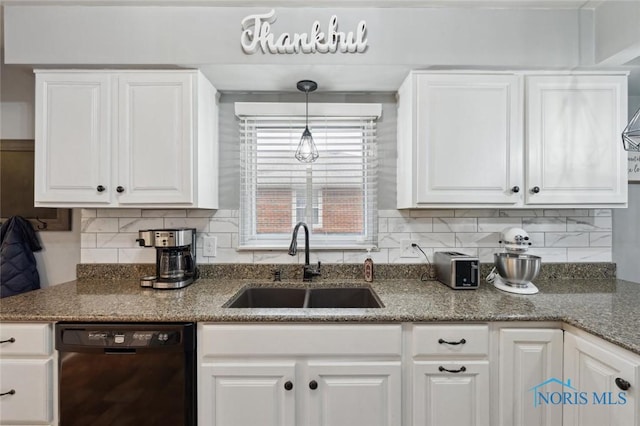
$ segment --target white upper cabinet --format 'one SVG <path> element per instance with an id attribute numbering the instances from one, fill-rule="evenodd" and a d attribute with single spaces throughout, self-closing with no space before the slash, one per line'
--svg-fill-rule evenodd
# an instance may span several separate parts
<path id="1" fill-rule="evenodd" d="M 36 164 L 35 205 L 45 207 L 168 207 L 217 208 L 217 119 L 216 90 L 197 70 L 178 70 L 174 71 L 36 71 Z"/>
<path id="2" fill-rule="evenodd" d="M 627 111 L 627 77 L 618 75 L 600 76 L 583 75 L 579 76 L 527 76 L 527 140 L 526 167 L 527 179 L 526 204 L 623 204 L 627 202 L 627 160 L 620 138 L 626 123 Z"/>
<path id="3" fill-rule="evenodd" d="M 495 207 L 499 208 L 538 207 L 626 207 L 626 159 L 619 137 L 626 120 L 626 74 L 598 75 L 538 75 L 531 73 L 426 72 L 411 72 L 398 92 L 398 161 L 397 182 L 398 208 L 443 207 Z"/>
<path id="4" fill-rule="evenodd" d="M 412 164 L 405 171 L 414 170 L 414 176 L 405 176 L 405 180 L 415 180 L 414 197 L 416 204 L 441 204 L 482 203 L 512 205 L 518 202 L 518 196 L 510 191 L 511 187 L 519 184 L 519 168 L 518 162 L 521 157 L 518 78 L 512 75 L 452 75 L 418 74 L 402 87 L 400 95 L 401 108 L 407 108 L 412 116 L 415 145 L 414 155 L 404 152 Z M 413 108 L 404 102 L 412 99 L 411 86 L 415 87 Z M 410 191 L 410 183 L 402 185 L 403 190 Z M 402 194 L 403 201 L 412 194 Z M 411 207 L 404 203 L 401 207 Z"/>
<path id="5" fill-rule="evenodd" d="M 60 202 L 109 205 L 114 197 L 111 191 L 101 191 L 97 189 L 111 181 L 111 77 L 105 73 L 70 74 L 48 73 L 37 74 L 36 105 L 35 163 L 35 197 L 36 205 L 47 204 L 53 205 Z"/>

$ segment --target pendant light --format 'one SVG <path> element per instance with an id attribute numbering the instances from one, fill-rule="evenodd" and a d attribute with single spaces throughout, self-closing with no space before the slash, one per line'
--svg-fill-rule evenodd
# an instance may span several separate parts
<path id="1" fill-rule="evenodd" d="M 313 163 L 319 156 L 318 152 L 311 133 L 308 126 L 308 96 L 309 92 L 315 91 L 318 87 L 316 82 L 309 80 L 302 80 L 297 83 L 297 89 L 305 92 L 306 98 L 305 127 L 295 154 L 295 158 L 299 161 L 305 163 Z"/>
<path id="2" fill-rule="evenodd" d="M 634 115 L 624 130 L 622 134 L 622 140 L 625 151 L 640 152 L 640 107 Z"/>

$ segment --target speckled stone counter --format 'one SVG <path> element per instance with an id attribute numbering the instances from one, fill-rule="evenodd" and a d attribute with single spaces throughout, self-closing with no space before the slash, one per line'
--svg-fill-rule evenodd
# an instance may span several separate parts
<path id="1" fill-rule="evenodd" d="M 534 295 L 516 295 L 502 292 L 485 283 L 478 290 L 456 291 L 436 281 L 421 281 L 417 279 L 392 279 L 375 281 L 372 286 L 384 304 L 384 308 L 368 309 L 231 309 L 222 306 L 246 285 L 269 286 L 275 284 L 266 280 L 201 279 L 187 288 L 176 290 L 155 290 L 140 287 L 137 279 L 124 279 L 107 281 L 83 279 L 0 300 L 0 321 L 99 321 L 112 322 L 125 321 L 154 322 L 190 321 L 203 322 L 360 322 L 507 321 L 560 321 L 578 327 L 630 350 L 640 355 L 640 284 L 613 279 L 548 280 L 536 281 L 541 293 Z M 343 285 L 364 285 L 363 280 L 332 282 L 324 281 L 310 285 L 322 286 Z M 288 286 L 301 286 L 299 281 L 284 281 L 275 285 Z"/>

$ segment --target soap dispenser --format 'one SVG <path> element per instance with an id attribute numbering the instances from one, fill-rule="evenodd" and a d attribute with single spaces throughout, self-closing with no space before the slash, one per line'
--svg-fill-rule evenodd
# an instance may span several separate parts
<path id="1" fill-rule="evenodd" d="M 373 261 L 371 257 L 371 248 L 367 249 L 367 257 L 364 262 L 364 280 L 367 282 L 372 282 L 373 280 L 373 270 L 374 266 Z"/>

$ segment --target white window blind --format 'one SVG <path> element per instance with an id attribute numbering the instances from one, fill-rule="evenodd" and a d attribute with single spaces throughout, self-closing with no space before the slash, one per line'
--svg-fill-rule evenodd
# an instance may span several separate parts
<path id="1" fill-rule="evenodd" d="M 312 234 L 311 248 L 365 248 L 377 245 L 377 161 L 375 116 L 353 116 L 345 117 L 317 116 L 309 117 L 309 126 L 320 156 L 313 164 L 298 163 L 294 155 L 305 125 L 305 116 L 240 116 L 241 163 L 240 248 L 285 248 L 289 245 L 293 228 L 298 221 L 306 222 Z"/>

